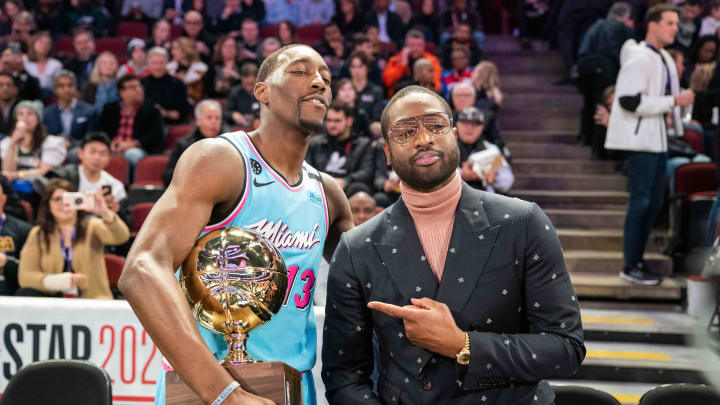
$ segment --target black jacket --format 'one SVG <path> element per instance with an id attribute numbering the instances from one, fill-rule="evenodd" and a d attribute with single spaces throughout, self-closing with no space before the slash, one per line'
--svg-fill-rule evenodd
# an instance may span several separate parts
<path id="1" fill-rule="evenodd" d="M 336 146 L 330 143 L 334 141 L 326 134 L 315 135 L 311 140 L 305 160 L 313 167 L 319 171 L 325 172 L 334 177 L 340 177 L 344 178 L 346 185 L 356 182 L 360 182 L 372 187 L 373 175 L 373 156 L 369 139 L 365 137 L 353 136 L 347 141 L 350 142 L 349 151 L 346 157 L 344 169 L 347 173 L 333 173 L 326 170 L 327 165 Z"/>
<path id="2" fill-rule="evenodd" d="M 400 17 L 395 13 L 388 10 L 387 13 L 387 32 L 390 39 L 400 47 L 403 43 L 406 29 L 405 25 Z M 379 27 L 379 25 L 376 11 L 372 10 L 365 15 L 365 26 L 375 26 Z"/>
<path id="3" fill-rule="evenodd" d="M 471 39 L 467 44 L 460 44 L 456 43 L 454 39 L 451 39 L 442 46 L 440 54 L 442 55 L 440 61 L 444 69 L 452 69 L 452 62 L 451 57 L 452 51 L 454 46 L 464 46 L 469 48 L 470 54 L 470 66 L 475 66 L 482 60 L 483 56 L 482 52 L 477 45 L 474 40 Z"/>
<path id="4" fill-rule="evenodd" d="M 146 102 L 140 107 L 135 118 L 133 128 L 133 138 L 139 141 L 141 148 L 150 154 L 154 153 L 158 153 L 162 151 L 164 142 L 164 129 L 161 114 L 153 105 Z M 121 109 L 119 100 L 104 105 L 103 109 L 98 118 L 95 129 L 106 133 L 112 140 L 117 134 L 121 118 Z"/>
<path id="5" fill-rule="evenodd" d="M 19 287 L 17 275 L 18 274 L 19 256 L 28 234 L 31 228 L 31 225 L 10 215 L 6 215 L 5 221 L 0 229 L 0 250 L 6 255 L 7 261 L 3 269 L 3 273 L 5 278 L 4 287 L 0 281 L 0 295 L 6 294 L 12 296 Z"/>
<path id="6" fill-rule="evenodd" d="M 12 74 L 17 80 L 19 84 L 18 98 L 22 100 L 42 100 L 42 95 L 40 85 L 38 79 L 27 73 L 24 69 L 18 72 Z"/>
<path id="7" fill-rule="evenodd" d="M 11 135 L 10 131 L 14 125 L 15 121 L 15 117 L 14 112 L 16 106 L 21 100 L 17 97 L 13 102 L 11 107 L 9 109 L 7 118 L 6 120 L 1 110 L 0 112 L 0 134 L 7 135 L 7 136 Z"/>
<path id="8" fill-rule="evenodd" d="M 151 75 L 142 79 L 142 83 L 144 87 L 145 101 L 151 105 L 159 104 L 164 110 L 177 110 L 180 114 L 179 120 L 166 120 L 170 123 L 174 124 L 187 121 L 192 108 L 188 101 L 187 87 L 182 81 L 166 73 L 162 78 L 156 78 Z"/>
<path id="9" fill-rule="evenodd" d="M 322 377 L 330 404 L 354 405 L 407 404 L 553 404 L 555 394 L 545 379 L 569 377 L 575 373 L 586 355 L 579 306 L 565 264 L 559 240 L 548 218 L 536 204 L 471 189 L 463 183 L 442 279 L 439 283 L 428 263 L 410 214 L 401 197 L 397 202 L 367 222 L 343 234 L 330 264 L 322 353 Z M 410 343 L 401 320 L 367 308 L 368 301 L 378 301 L 403 306 L 420 297 L 429 297 L 448 306 L 459 328 L 469 333 L 471 358 L 469 366 L 461 366 L 453 359 L 436 354 Z M 376 337 L 380 360 L 377 394 L 370 377 L 374 367 L 373 333 Z"/>
<path id="10" fill-rule="evenodd" d="M 75 57 L 67 61 L 64 66 L 66 70 L 67 69 L 71 71 L 75 74 L 77 81 L 77 89 L 83 89 L 86 81 L 89 80 L 90 73 L 94 65 L 95 61 L 97 57 L 97 54 L 92 54 L 88 60 L 81 60 Z"/>

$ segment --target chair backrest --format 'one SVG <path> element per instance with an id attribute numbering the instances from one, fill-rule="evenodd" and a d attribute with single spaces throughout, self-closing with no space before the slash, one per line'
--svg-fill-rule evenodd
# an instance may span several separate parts
<path id="1" fill-rule="evenodd" d="M 575 405 L 579 404 L 586 405 L 620 405 L 620 402 L 611 395 L 602 391 L 588 387 L 578 386 L 552 386 L 556 396 L 555 399 L 555 405 Z"/>
<path id="2" fill-rule="evenodd" d="M 109 164 L 105 170 L 114 177 L 120 181 L 124 184 L 127 184 L 128 178 L 128 162 L 124 157 L 120 156 L 111 156 Z"/>
<path id="3" fill-rule="evenodd" d="M 167 138 L 167 146 L 166 150 L 173 150 L 176 145 L 178 140 L 188 135 L 192 130 L 194 126 L 192 125 L 176 125 L 169 128 Z"/>
<path id="4" fill-rule="evenodd" d="M 704 153 L 703 136 L 702 132 L 692 128 L 684 128 L 684 135 L 683 140 L 690 146 L 698 153 Z"/>
<path id="5" fill-rule="evenodd" d="M 105 370 L 88 361 L 74 360 L 47 360 L 29 364 L 23 367 L 10 379 L 0 400 L 0 404 L 5 405 L 49 404 L 58 405 L 112 405 L 112 390 L 110 378 Z"/>
<path id="6" fill-rule="evenodd" d="M 113 254 L 105 254 L 104 256 L 107 272 L 109 283 L 111 288 L 114 288 L 118 286 L 118 281 L 121 275 L 124 265 L 125 260 L 121 257 Z"/>
<path id="7" fill-rule="evenodd" d="M 96 44 L 96 48 L 98 53 L 105 51 L 109 51 L 113 53 L 116 57 L 127 56 L 126 42 L 124 38 L 116 37 L 109 37 L 105 38 L 98 38 L 95 40 Z"/>
<path id="8" fill-rule="evenodd" d="M 672 384 L 668 385 L 663 385 L 650 390 L 643 395 L 639 401 L 639 405 L 664 405 L 671 404 L 694 405 L 703 405 L 716 404 L 720 403 L 720 391 L 712 387 L 705 385 L 683 384 Z"/>
<path id="9" fill-rule="evenodd" d="M 304 44 L 309 45 L 313 45 L 318 41 L 322 39 L 324 34 L 324 25 L 320 24 L 311 24 L 309 25 L 301 26 L 296 30 L 297 38 L 298 42 Z"/>
<path id="10" fill-rule="evenodd" d="M 154 202 L 145 202 L 143 203 L 138 203 L 132 207 L 132 221 L 131 232 L 136 233 L 139 231 L 154 205 Z"/>
<path id="11" fill-rule="evenodd" d="M 183 29 L 182 25 L 173 24 L 170 31 L 171 39 L 175 39 L 181 36 L 182 36 Z"/>
<path id="12" fill-rule="evenodd" d="M 20 202 L 24 210 L 26 217 L 26 221 L 31 224 L 34 222 L 34 211 L 32 206 L 29 201 L 24 200 L 20 200 Z"/>
<path id="13" fill-rule="evenodd" d="M 139 161 L 136 167 L 134 185 L 163 185 L 162 177 L 162 173 L 168 162 L 168 156 L 162 155 L 155 155 L 153 156 L 147 156 Z"/>
<path id="14" fill-rule="evenodd" d="M 121 22 L 117 24 L 117 35 L 121 37 L 132 38 L 137 38 L 144 39 L 148 37 L 148 32 L 147 25 L 143 23 L 137 22 Z"/>
<path id="15" fill-rule="evenodd" d="M 264 24 L 261 28 L 261 37 L 263 38 L 267 38 L 276 36 L 278 24 L 274 23 L 276 24 Z"/>
<path id="16" fill-rule="evenodd" d="M 75 49 L 74 49 L 72 37 L 60 37 L 55 40 L 55 51 L 56 55 L 62 56 L 67 55 L 72 55 L 75 53 Z"/>
<path id="17" fill-rule="evenodd" d="M 717 190 L 718 186 L 716 176 L 716 163 L 689 163 L 678 166 L 675 170 L 674 190 L 676 194 L 683 194 L 687 196 L 696 192 Z"/>

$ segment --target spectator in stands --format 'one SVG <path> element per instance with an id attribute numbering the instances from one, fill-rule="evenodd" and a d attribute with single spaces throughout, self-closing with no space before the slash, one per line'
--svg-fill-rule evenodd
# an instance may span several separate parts
<path id="1" fill-rule="evenodd" d="M 23 50 L 27 50 L 27 45 L 36 27 L 33 15 L 27 11 L 23 11 L 15 17 L 12 23 L 11 34 L 5 39 L 8 41 L 16 41 L 22 44 Z"/>
<path id="2" fill-rule="evenodd" d="M 33 296 L 75 296 L 85 298 L 112 299 L 104 258 L 104 245 L 120 245 L 129 239 L 129 231 L 127 225 L 111 210 L 107 206 L 101 190 L 91 195 L 94 202 L 93 208 L 73 209 L 63 204 L 63 194 L 75 190 L 68 181 L 61 179 L 53 179 L 47 184 L 38 213 L 37 225 L 32 228 L 20 255 L 18 276 L 20 287 L 16 295 Z"/>
<path id="3" fill-rule="evenodd" d="M 225 5 L 221 13 L 218 17 L 215 26 L 215 31 L 220 34 L 231 34 L 231 36 L 236 36 L 238 32 L 237 29 L 242 23 L 244 18 L 246 18 L 241 7 L 241 0 L 225 0 Z"/>
<path id="4" fill-rule="evenodd" d="M 42 120 L 43 116 L 43 106 L 41 102 L 37 101 L 21 101 L 14 110 L 16 122 L 8 137 L 3 138 L 0 142 L 0 155 L 2 159 L 2 174 L 9 180 L 13 181 L 13 186 L 22 198 L 36 205 L 39 198 L 38 191 L 42 183 L 40 180 L 47 172 L 63 163 L 67 153 L 64 137 L 49 135 Z"/>
<path id="5" fill-rule="evenodd" d="M 38 80 L 42 90 L 47 95 L 52 94 L 52 90 L 54 78 L 63 68 L 62 63 L 58 60 L 49 56 L 52 45 L 52 41 L 49 32 L 45 31 L 36 34 L 31 37 L 28 48 L 28 54 L 23 59 L 24 67 L 27 72 Z M 51 97 L 43 97 L 48 100 Z"/>
<path id="6" fill-rule="evenodd" d="M 77 99 L 76 79 L 73 73 L 67 70 L 62 70 L 55 78 L 54 90 L 57 98 L 57 102 L 45 108 L 43 120 L 49 133 L 53 135 L 60 135 L 67 140 L 69 161 L 75 162 L 77 158 L 77 149 L 87 133 L 93 129 L 97 118 L 97 110 L 91 105 Z"/>
<path id="7" fill-rule="evenodd" d="M 129 42 L 127 47 L 128 55 L 130 55 L 130 59 L 118 69 L 116 77 L 119 78 L 128 74 L 133 74 L 141 78 L 148 76 L 150 73 L 147 59 L 146 44 L 144 40 L 138 38 L 134 38 Z"/>
<path id="8" fill-rule="evenodd" d="M 193 144 L 198 141 L 207 138 L 213 138 L 224 132 L 227 132 L 227 128 L 223 128 L 222 115 L 222 108 L 216 100 L 207 99 L 200 102 L 195 108 L 195 127 L 191 133 L 183 138 L 179 139 L 168 160 L 168 163 L 162 174 L 162 178 L 166 188 L 172 179 L 175 167 L 182 153 Z"/>
<path id="9" fill-rule="evenodd" d="M 0 35 L 4 36 L 10 34 L 12 24 L 17 17 L 21 12 L 25 10 L 24 5 L 21 0 L 7 0 L 4 5 L 3 9 L 0 13 L 0 17 L 5 17 L 6 21 L 0 26 Z"/>
<path id="10" fill-rule="evenodd" d="M 450 104 L 453 108 L 454 120 L 456 122 L 458 113 L 469 107 L 478 107 L 477 91 L 471 83 L 465 82 L 460 82 L 452 89 L 450 97 Z M 484 116 L 484 123 L 483 138 L 503 149 L 504 145 L 499 132 L 496 116 L 490 109 L 481 109 Z"/>
<path id="11" fill-rule="evenodd" d="M 266 10 L 266 22 L 269 24 L 279 24 L 283 22 L 287 22 L 293 25 L 298 25 L 300 13 L 300 0 L 265 0 Z"/>
<path id="12" fill-rule="evenodd" d="M 205 77 L 205 87 L 210 96 L 217 98 L 222 97 L 226 97 L 234 86 L 240 82 L 240 67 L 237 61 L 238 52 L 236 43 L 233 37 L 229 35 L 224 35 L 218 39 L 215 45 L 212 60 L 212 65 Z"/>
<path id="13" fill-rule="evenodd" d="M 396 173 L 388 166 L 386 156 L 383 149 L 383 145 L 384 139 L 381 138 L 376 140 L 370 145 L 373 153 L 373 160 L 374 170 L 373 185 L 375 189 L 373 197 L 379 206 L 385 208 L 389 206 L 397 200 L 400 194 L 400 180 Z"/>
<path id="14" fill-rule="evenodd" d="M 176 24 L 178 25 L 182 23 L 182 17 L 184 13 L 191 10 L 193 5 L 193 0 L 164 0 L 163 5 L 163 19 L 170 24 Z"/>
<path id="15" fill-rule="evenodd" d="M 700 37 L 690 50 L 687 64 L 682 77 L 681 75 L 681 84 L 689 85 L 690 79 L 696 69 L 705 65 L 712 64 L 713 66 L 711 70 L 713 70 L 718 58 L 718 52 L 720 45 L 720 41 L 716 35 L 707 35 Z"/>
<path id="16" fill-rule="evenodd" d="M 405 25 L 397 14 L 389 10 L 390 0 L 373 0 L 373 9 L 366 14 L 365 19 L 365 25 L 377 27 L 378 34 L 378 38 L 380 42 L 388 43 L 393 42 L 399 45 L 402 41 L 405 34 Z"/>
<path id="17" fill-rule="evenodd" d="M 18 85 L 18 81 L 10 72 L 0 71 L 0 135 L 8 135 L 15 122 L 15 117 L 14 112 L 16 105 L 21 101 L 18 97 L 19 88 Z"/>
<path id="18" fill-rule="evenodd" d="M 214 42 L 204 27 L 204 22 L 202 14 L 197 11 L 193 10 L 185 13 L 183 20 L 183 36 L 187 37 L 195 41 L 195 45 L 197 50 L 203 58 L 207 58 L 208 62 L 211 55 L 211 50 L 214 46 Z"/>
<path id="19" fill-rule="evenodd" d="M 482 50 L 484 47 L 484 34 L 482 30 L 482 22 L 479 15 L 472 5 L 469 5 L 467 0 L 453 0 L 452 5 L 443 15 L 442 20 L 443 31 L 440 38 L 440 44 L 443 45 L 456 34 L 457 29 L 461 23 L 465 23 L 471 28 L 473 41 L 475 42 L 478 48 Z"/>
<path id="20" fill-rule="evenodd" d="M 253 126 L 254 121 L 259 117 L 260 106 L 254 95 L 254 91 L 258 67 L 254 62 L 249 61 L 242 64 L 240 70 L 240 84 L 235 86 L 231 91 L 227 101 L 226 108 L 224 112 L 224 121 L 232 126 L 237 126 L 249 127 Z"/>
<path id="21" fill-rule="evenodd" d="M 441 47 L 441 62 L 444 67 L 449 68 L 455 63 L 452 57 L 456 47 L 464 47 L 468 52 L 469 64 L 473 66 L 477 65 L 480 61 L 482 57 L 482 52 L 471 36 L 472 32 L 469 24 L 465 22 L 458 24 L 454 31 L 454 35 Z"/>
<path id="22" fill-rule="evenodd" d="M 111 142 L 108 136 L 102 132 L 90 132 L 82 139 L 78 154 L 80 164 L 69 164 L 55 169 L 48 174 L 49 178 L 58 177 L 68 181 L 73 188 L 83 193 L 88 192 L 93 193 L 102 189 L 103 197 L 109 210 L 119 215 L 124 222 L 129 223 L 130 213 L 127 195 L 124 184 L 109 173 L 105 171 L 110 162 L 111 150 Z"/>
<path id="23" fill-rule="evenodd" d="M 106 104 L 98 118 L 96 130 L 105 132 L 111 139 L 111 150 L 113 154 L 124 156 L 128 161 L 132 169 L 140 159 L 149 154 L 158 152 L 162 150 L 164 131 L 161 114 L 145 97 L 145 93 L 140 79 L 133 75 L 127 75 L 117 80 L 117 86 L 119 101 Z"/>
<path id="24" fill-rule="evenodd" d="M 487 99 L 494 103 L 497 107 L 503 103 L 503 94 L 500 88 L 500 81 L 497 67 L 493 62 L 487 61 L 483 61 L 476 66 L 473 72 L 471 81 L 477 92 L 479 99 Z M 497 110 L 495 107 L 493 111 Z"/>
<path id="25" fill-rule="evenodd" d="M 345 191 L 352 183 L 360 183 L 370 187 L 373 179 L 373 155 L 368 138 L 358 136 L 351 131 L 353 120 L 353 110 L 349 105 L 341 101 L 337 100 L 331 103 L 326 116 L 326 132 L 311 138 L 305 160 L 313 167 L 332 176 L 341 188 Z"/>
<path id="26" fill-rule="evenodd" d="M 281 47 L 281 43 L 277 38 L 273 37 L 268 37 L 263 40 L 259 48 L 259 52 L 260 56 L 259 61 L 260 62 L 266 58 Z"/>
<path id="27" fill-rule="evenodd" d="M 348 201 L 352 212 L 353 220 L 356 227 L 366 222 L 373 217 L 378 214 L 377 204 L 374 198 L 365 190 L 358 188 L 357 191 L 349 193 Z"/>
<path id="28" fill-rule="evenodd" d="M 22 100 L 33 100 L 42 98 L 41 88 L 38 80 L 27 72 L 24 68 L 23 55 L 20 49 L 20 45 L 14 42 L 10 42 L 2 53 L 2 57 L 0 60 L 1 70 L 11 73 L 15 77 L 18 88 L 18 97 Z"/>
<path id="29" fill-rule="evenodd" d="M 174 77 L 168 73 L 168 55 L 164 48 L 154 47 L 148 53 L 148 58 L 151 74 L 141 80 L 144 88 L 147 101 L 157 108 L 165 121 L 170 124 L 177 124 L 186 120 L 191 109 L 188 99 L 188 93 L 185 84 L 180 80 Z M 110 135 L 112 132 L 105 131 Z"/>
<path id="30" fill-rule="evenodd" d="M 276 35 L 282 46 L 286 46 L 297 42 L 296 30 L 294 23 L 288 20 L 283 20 L 278 23 L 277 30 L 277 35 Z M 279 1 L 284 1 L 282 0 L 276 0 Z M 294 1 L 296 0 L 289 0 Z"/>
<path id="31" fill-rule="evenodd" d="M 350 79 L 344 78 L 336 82 L 335 99 L 343 102 L 347 104 L 352 108 L 353 112 L 352 132 L 357 135 L 375 139 L 381 136 L 381 132 L 379 120 L 382 113 L 382 103 L 376 103 L 374 104 L 360 101 L 356 91 Z"/>
<path id="32" fill-rule="evenodd" d="M 155 47 L 160 47 L 165 49 L 168 53 L 171 49 L 171 26 L 167 21 L 163 20 L 158 20 L 154 25 L 152 31 L 151 38 L 147 44 L 146 49 L 151 49 Z"/>
<path id="33" fill-rule="evenodd" d="M 69 13 L 71 21 L 73 27 L 75 27 L 90 31 L 96 36 L 106 36 L 109 31 L 109 26 L 108 22 L 109 18 L 109 14 L 106 9 L 93 2 L 93 0 L 76 0 L 76 4 Z"/>
<path id="34" fill-rule="evenodd" d="M 473 187 L 490 192 L 496 192 L 507 193 L 514 182 L 514 177 L 511 167 L 502 155 L 501 150 L 494 144 L 482 138 L 484 127 L 484 114 L 475 107 L 467 107 L 458 113 L 457 129 L 458 145 L 460 152 L 460 164 L 459 171 L 462 179 Z"/>
<path id="35" fill-rule="evenodd" d="M 249 18 L 245 18 L 242 23 L 239 39 L 240 43 L 239 45 L 240 49 L 239 56 L 240 60 L 245 58 L 258 60 L 258 48 L 260 44 L 260 32 L 258 22 Z"/>
<path id="36" fill-rule="evenodd" d="M 621 279 L 643 285 L 658 285 L 662 279 L 648 270 L 643 260 L 643 256 L 648 236 L 663 205 L 667 159 L 667 122 L 671 121 L 677 134 L 683 134 L 682 122 L 675 106 L 688 106 L 693 104 L 694 96 L 692 92 L 680 92 L 676 68 L 670 55 L 662 49 L 674 42 L 678 13 L 676 9 L 667 5 L 657 5 L 648 10 L 646 17 L 647 32 L 645 41 L 639 44 L 628 42 L 623 47 L 623 61 L 616 85 L 616 97 L 610 115 L 605 148 L 626 151 L 630 195 L 624 230 L 624 266 L 620 274 Z"/>
<path id="37" fill-rule="evenodd" d="M 379 28 L 375 25 L 368 25 L 365 30 L 365 34 L 370 42 L 371 53 L 369 54 L 375 62 L 380 70 L 383 71 L 387 65 L 388 59 L 392 56 L 391 51 L 392 47 L 380 41 L 379 36 Z M 382 82 L 377 83 L 382 85 Z"/>
<path id="38" fill-rule="evenodd" d="M 436 90 L 434 81 L 435 75 L 435 67 L 432 62 L 424 58 L 420 58 L 415 61 L 413 65 L 413 76 L 412 80 L 407 80 L 399 82 L 395 87 L 395 93 L 405 87 L 412 85 L 419 85 L 435 92 L 443 98 L 443 94 L 441 90 Z"/>
<path id="39" fill-rule="evenodd" d="M 118 100 L 116 80 L 118 65 L 117 59 L 114 54 L 108 51 L 103 51 L 98 55 L 88 81 L 86 83 L 82 91 L 81 99 L 90 104 L 98 111 L 102 111 L 104 105 Z"/>
<path id="40" fill-rule="evenodd" d="M 67 35 L 71 30 L 71 22 L 62 2 L 55 0 L 39 0 L 37 7 L 34 13 L 37 29 L 43 31 L 50 31 L 54 36 Z"/>
<path id="41" fill-rule="evenodd" d="M 145 0 L 141 1 L 133 0 L 123 0 L 120 12 L 121 16 L 135 15 L 142 16 L 142 20 L 154 21 L 158 19 L 162 16 L 164 11 L 163 6 L 164 0 Z M 140 21 L 140 18 L 136 19 Z"/>
<path id="42" fill-rule="evenodd" d="M 0 296 L 7 295 L 14 295 L 19 286 L 18 281 L 18 269 L 20 252 L 24 245 L 31 227 L 23 218 L 17 218 L 6 212 L 7 204 L 11 195 L 16 195 L 8 179 L 0 178 L 0 222 L 2 225 L 0 228 Z"/>
<path id="43" fill-rule="evenodd" d="M 172 47 L 172 61 L 168 63 L 167 68 L 169 74 L 182 81 L 185 85 L 187 89 L 187 96 L 194 103 L 198 101 L 202 98 L 203 90 L 203 79 L 209 67 L 201 61 L 199 54 L 194 47 L 193 41 L 185 37 L 175 38 Z"/>
<path id="44" fill-rule="evenodd" d="M 353 51 L 347 60 L 352 84 L 357 94 L 358 103 L 364 109 L 369 112 L 371 118 L 378 121 L 384 107 L 383 98 L 383 90 L 381 86 L 369 81 L 370 64 L 371 62 L 366 53 L 359 51 Z"/>
<path id="45" fill-rule="evenodd" d="M 78 83 L 78 88 L 83 88 L 85 83 L 89 78 L 97 56 L 95 52 L 95 42 L 93 34 L 89 31 L 85 30 L 75 30 L 73 36 L 73 45 L 76 55 L 65 64 L 65 68 L 73 72 L 76 76 Z"/>
<path id="46" fill-rule="evenodd" d="M 707 3 L 707 8 L 709 11 L 708 15 L 703 18 L 700 27 L 699 36 L 712 35 L 716 35 L 717 31 L 720 27 L 720 0 L 712 0 Z"/>
<path id="47" fill-rule="evenodd" d="M 426 40 L 439 45 L 441 22 L 439 15 L 436 11 L 437 8 L 434 0 L 422 0 L 413 2 L 415 5 L 415 14 L 408 24 L 409 27 L 415 27 L 422 28 L 425 33 Z"/>
<path id="48" fill-rule="evenodd" d="M 429 60 L 433 64 L 434 72 L 434 90 L 437 91 L 441 89 L 441 77 L 442 69 L 436 56 L 430 53 L 425 51 L 425 42 L 424 35 L 419 29 L 412 29 L 406 34 L 405 45 L 400 52 L 390 58 L 383 73 L 383 82 L 388 92 L 388 97 L 392 96 L 395 85 L 399 82 L 410 79 L 412 74 L 411 68 L 416 60 L 422 58 Z"/>
<path id="49" fill-rule="evenodd" d="M 335 2 L 332 0 L 304 0 L 300 9 L 300 16 L 299 25 L 301 26 L 314 24 L 319 25 L 328 24 L 335 14 Z M 349 33 L 345 32 L 346 36 Z"/>
<path id="50" fill-rule="evenodd" d="M 700 28 L 700 23 L 697 18 L 703 12 L 701 0 L 686 0 L 682 7 L 680 19 L 678 26 L 678 31 L 672 48 L 680 49 L 686 56 L 697 39 L 698 39 Z"/>
<path id="51" fill-rule="evenodd" d="M 324 38 L 315 48 L 322 56 L 331 72 L 333 77 L 339 77 L 344 66 L 346 57 L 349 52 L 349 48 L 346 43 L 342 33 L 336 23 L 330 22 L 324 26 Z"/>
<path id="52" fill-rule="evenodd" d="M 474 68 L 470 66 L 470 54 L 468 49 L 462 46 L 456 46 L 453 50 L 451 56 L 452 64 L 452 68 L 442 73 L 442 88 L 445 98 L 447 98 L 452 88 L 457 83 L 465 81 L 470 82 Z"/>
<path id="53" fill-rule="evenodd" d="M 264 21 L 266 13 L 265 8 L 265 4 L 263 0 L 241 0 L 242 13 L 242 17 L 241 21 L 248 18 L 258 22 Z"/>
<path id="54" fill-rule="evenodd" d="M 349 37 L 364 30 L 364 19 L 360 11 L 358 0 L 339 0 L 340 12 L 335 14 L 332 21 L 336 23 L 345 36 Z"/>

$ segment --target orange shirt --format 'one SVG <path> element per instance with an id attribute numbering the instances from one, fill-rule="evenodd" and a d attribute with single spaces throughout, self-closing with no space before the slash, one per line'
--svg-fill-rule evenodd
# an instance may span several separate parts
<path id="1" fill-rule="evenodd" d="M 382 76 L 382 80 L 388 92 L 388 97 L 392 97 L 394 93 L 394 88 L 398 81 L 399 81 L 404 77 L 412 78 L 412 66 L 407 66 L 402 63 L 402 51 L 390 57 Z M 421 58 L 426 58 L 434 65 L 434 81 L 436 90 L 441 90 L 441 82 L 442 68 L 438 59 L 435 55 L 427 52 L 424 52 Z"/>

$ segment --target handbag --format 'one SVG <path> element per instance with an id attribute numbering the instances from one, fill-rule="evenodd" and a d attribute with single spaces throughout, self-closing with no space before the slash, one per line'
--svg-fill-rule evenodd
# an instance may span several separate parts
<path id="1" fill-rule="evenodd" d="M 678 157 L 685 157 L 691 159 L 695 157 L 697 153 L 693 148 L 681 139 L 673 137 L 667 137 L 667 144 L 668 156 L 669 158 Z"/>

